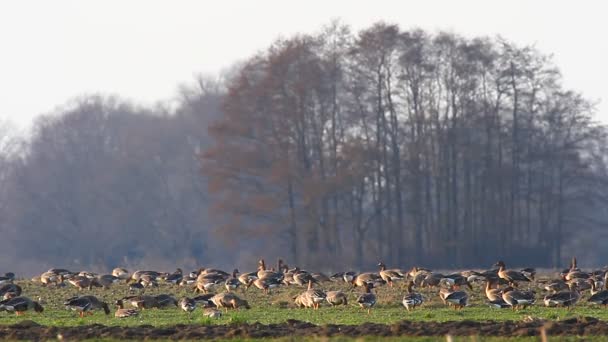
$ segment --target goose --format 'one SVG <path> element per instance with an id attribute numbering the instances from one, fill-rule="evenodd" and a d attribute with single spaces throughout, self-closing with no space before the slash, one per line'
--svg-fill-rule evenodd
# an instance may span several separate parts
<path id="1" fill-rule="evenodd" d="M 598 305 L 603 305 L 605 308 L 608 304 L 608 290 L 600 290 L 596 292 L 592 294 L 592 295 L 588 300 L 590 303 Z"/>
<path id="2" fill-rule="evenodd" d="M 201 292 L 206 293 L 208 292 L 217 286 L 224 283 L 225 279 L 223 275 L 213 273 L 205 274 L 203 273 L 198 276 L 196 283 L 195 292 L 197 293 Z"/>
<path id="3" fill-rule="evenodd" d="M 554 279 L 545 283 L 544 287 L 543 288 L 551 294 L 554 294 L 568 289 L 568 286 L 566 282 L 562 279 Z"/>
<path id="4" fill-rule="evenodd" d="M 412 290 L 413 285 L 414 287 L 414 283 L 411 279 L 407 285 L 407 291 L 408 293 L 403 297 L 402 302 L 403 305 L 409 313 L 411 307 L 412 311 L 413 310 L 418 306 L 419 306 L 424 302 L 424 298 L 420 293 L 414 292 Z"/>
<path id="5" fill-rule="evenodd" d="M 200 295 L 196 297 L 192 298 L 196 303 L 204 308 L 213 308 L 217 306 L 210 300 L 217 294 L 213 293 L 208 293 L 206 294 Z"/>
<path id="6" fill-rule="evenodd" d="M 386 269 L 386 265 L 382 262 L 379 262 L 377 266 L 381 267 L 380 268 L 379 274 L 382 279 L 387 282 L 390 287 L 393 287 L 393 282 L 395 281 L 402 280 L 406 277 L 405 276 L 400 270 L 396 269 Z"/>
<path id="7" fill-rule="evenodd" d="M 79 312 L 79 317 L 84 317 L 85 313 L 90 313 L 97 309 L 103 309 L 105 314 L 107 315 L 111 312 L 107 304 L 107 303 L 101 301 L 95 296 L 88 295 L 86 296 L 80 296 L 72 297 L 68 299 L 63 303 L 65 307 Z"/>
<path id="8" fill-rule="evenodd" d="M 507 304 L 511 306 L 512 310 L 515 310 L 521 307 L 525 308 L 530 305 L 534 304 L 536 300 L 535 297 L 535 293 L 531 291 L 517 291 L 510 287 L 506 287 L 502 292 L 502 298 Z"/>
<path id="9" fill-rule="evenodd" d="M 47 286 L 51 285 L 60 286 L 60 284 L 63 284 L 64 279 L 63 275 L 47 271 L 40 275 L 40 281 L 42 285 L 43 286 Z"/>
<path id="10" fill-rule="evenodd" d="M 447 293 L 445 293 L 444 300 L 447 304 L 453 306 L 455 310 L 459 310 L 468 305 L 468 301 L 469 297 L 465 291 L 454 291 L 454 287 L 451 287 Z"/>
<path id="11" fill-rule="evenodd" d="M 138 280 L 137 282 L 129 284 L 128 288 L 130 293 L 138 292 L 142 293 L 145 291 L 145 287 L 144 286 L 141 282 L 141 280 Z"/>
<path id="12" fill-rule="evenodd" d="M 568 309 L 576 304 L 579 300 L 581 296 L 578 290 L 575 285 L 571 284 L 570 286 L 570 290 L 568 291 L 559 292 L 555 294 L 548 295 L 544 297 L 544 302 L 545 306 L 549 307 L 560 306 L 565 307 Z"/>
<path id="13" fill-rule="evenodd" d="M 247 301 L 240 298 L 231 292 L 227 292 L 223 293 L 217 294 L 211 298 L 211 300 L 217 308 L 225 308 L 227 313 L 228 308 L 237 309 L 243 307 L 246 309 L 250 309 L 249 303 Z"/>
<path id="14" fill-rule="evenodd" d="M 124 305 L 122 300 L 119 300 L 115 301 L 115 306 L 116 304 L 117 308 L 114 315 L 117 318 L 124 318 L 137 316 L 139 315 L 139 311 L 135 309 L 128 309 L 124 308 Z"/>
<path id="15" fill-rule="evenodd" d="M 160 294 L 155 296 L 154 295 L 155 302 L 156 300 L 155 307 L 158 308 L 164 308 L 173 306 L 177 307 L 178 306 L 178 302 L 173 296 L 166 294 Z"/>
<path id="16" fill-rule="evenodd" d="M 98 284 L 103 288 L 105 289 L 109 289 L 112 284 L 116 283 L 121 279 L 111 274 L 104 274 L 106 275 L 101 275 L 96 278 L 95 281 Z"/>
<path id="17" fill-rule="evenodd" d="M 180 283 L 182 281 L 183 277 L 183 272 L 181 268 L 177 268 L 176 271 L 171 274 L 170 274 L 164 278 L 165 282 L 170 283 L 176 285 Z"/>
<path id="18" fill-rule="evenodd" d="M 357 299 L 357 302 L 362 309 L 367 309 L 368 316 L 371 312 L 371 308 L 376 304 L 376 295 L 370 291 L 373 287 L 373 283 L 365 283 L 364 288 L 365 286 L 365 293 L 361 294 Z"/>
<path id="19" fill-rule="evenodd" d="M 321 290 L 313 288 L 313 281 L 309 279 L 308 285 L 308 289 L 300 295 L 302 304 L 307 307 L 311 307 L 315 310 L 318 310 L 320 303 L 326 300 L 326 293 Z"/>
<path id="20" fill-rule="evenodd" d="M 188 313 L 190 313 L 196 309 L 196 301 L 193 299 L 185 297 L 184 297 L 180 299 L 178 303 L 180 308 L 184 311 Z"/>
<path id="21" fill-rule="evenodd" d="M 5 284 L 0 287 L 0 295 L 4 300 L 16 297 L 21 295 L 22 291 L 22 287 L 16 284 L 8 283 L 9 284 Z"/>
<path id="22" fill-rule="evenodd" d="M 68 283 L 69 283 L 74 286 L 80 290 L 88 289 L 91 290 L 93 286 L 97 287 L 101 287 L 102 285 L 97 282 L 95 278 L 90 278 L 84 275 L 77 275 L 68 279 Z"/>
<path id="23" fill-rule="evenodd" d="M 127 269 L 118 267 L 113 269 L 111 274 L 121 280 L 124 280 L 125 282 L 129 282 L 128 281 L 131 277 Z"/>
<path id="24" fill-rule="evenodd" d="M 494 285 L 496 285 L 496 281 L 491 279 L 487 279 L 489 280 L 486 280 L 486 285 L 485 292 L 486 296 L 490 302 L 502 301 L 502 290 L 498 288 L 493 288 Z"/>
<path id="25" fill-rule="evenodd" d="M 228 292 L 232 292 L 230 291 L 235 290 L 241 285 L 241 282 L 237 278 L 237 274 L 239 273 L 238 269 L 234 269 L 232 275 L 232 277 L 227 279 L 225 282 L 225 287 Z"/>
<path id="26" fill-rule="evenodd" d="M 219 310 L 211 308 L 206 308 L 203 312 L 203 316 L 210 318 L 214 318 L 217 319 L 221 318 L 222 314 Z"/>
<path id="27" fill-rule="evenodd" d="M 281 283 L 278 279 L 274 278 L 259 278 L 250 282 L 247 286 L 247 288 L 248 288 L 253 285 L 254 286 L 261 290 L 263 290 L 265 294 L 269 295 L 271 289 L 279 287 Z"/>
<path id="28" fill-rule="evenodd" d="M 341 291 L 327 291 L 326 294 L 326 300 L 329 304 L 333 306 L 344 305 L 344 306 L 348 305 L 348 300 L 346 294 Z"/>
<path id="29" fill-rule="evenodd" d="M 509 282 L 511 286 L 517 287 L 517 282 L 519 281 L 528 282 L 532 281 L 522 273 L 517 271 L 511 270 L 506 270 L 504 261 L 498 261 L 495 265 L 499 267 L 498 274 L 499 277 Z"/>
<path id="30" fill-rule="evenodd" d="M 16 275 L 12 272 L 8 272 L 3 275 L 5 276 L 0 276 L 0 285 L 11 284 L 13 283 L 15 276 Z"/>
<path id="31" fill-rule="evenodd" d="M 136 296 L 130 296 L 124 297 L 120 300 L 129 302 L 133 307 L 140 309 L 151 309 L 157 307 L 157 302 L 155 297 L 146 295 L 140 295 Z"/>
<path id="32" fill-rule="evenodd" d="M 252 281 L 258 279 L 257 274 L 257 272 L 250 272 L 246 273 L 243 273 L 238 276 L 238 279 L 241 284 L 246 286 Z"/>
<path id="33" fill-rule="evenodd" d="M 37 302 L 32 300 L 27 297 L 23 296 L 19 296 L 0 301 L 0 311 L 14 312 L 18 316 L 22 315 L 26 310 L 32 309 L 36 312 L 40 313 L 44 311 L 44 308 Z"/>
<path id="34" fill-rule="evenodd" d="M 373 288 L 374 287 L 375 287 L 386 282 L 379 274 L 375 273 L 368 272 L 366 273 L 362 273 L 356 276 L 353 280 L 353 284 L 356 286 L 361 287 L 366 287 L 368 283 L 369 284 L 371 284 Z"/>

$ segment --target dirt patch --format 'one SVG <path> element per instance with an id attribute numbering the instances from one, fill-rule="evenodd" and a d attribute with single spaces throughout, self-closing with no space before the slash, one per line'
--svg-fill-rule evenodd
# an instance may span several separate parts
<path id="1" fill-rule="evenodd" d="M 438 336 L 449 334 L 459 336 L 479 335 L 484 336 L 537 336 L 543 327 L 550 336 L 579 335 L 608 335 L 608 324 L 591 317 L 582 317 L 560 321 L 500 322 L 459 321 L 455 322 L 421 322 L 403 321 L 390 325 L 367 323 L 359 325 L 338 325 L 332 324 L 319 326 L 306 322 L 289 319 L 286 323 L 265 325 L 260 323 L 246 324 L 208 325 L 177 325 L 169 327 L 156 327 L 149 325 L 134 327 L 105 326 L 97 324 L 74 327 L 54 327 L 42 326 L 30 320 L 11 325 L 0 326 L 0 339 L 12 339 L 29 340 L 107 338 L 116 339 L 178 339 L 225 338 L 266 338 L 292 336 L 316 336 L 320 337 L 343 336 L 353 337 L 368 336 Z"/>

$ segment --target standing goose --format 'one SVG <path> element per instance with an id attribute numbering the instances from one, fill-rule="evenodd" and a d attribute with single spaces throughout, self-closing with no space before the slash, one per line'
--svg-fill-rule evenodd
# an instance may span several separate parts
<path id="1" fill-rule="evenodd" d="M 592 293 L 591 291 L 592 296 L 588 299 L 588 302 L 598 305 L 603 305 L 605 308 L 608 304 L 608 289 L 601 290 L 601 289 L 597 287 L 595 282 L 592 282 Z"/>
<path id="2" fill-rule="evenodd" d="M 532 281 L 522 273 L 517 271 L 511 270 L 506 270 L 504 261 L 498 261 L 495 265 L 499 267 L 498 274 L 499 277 L 509 282 L 510 286 L 517 287 L 517 281 L 527 282 Z"/>
<path id="3" fill-rule="evenodd" d="M 323 291 L 318 289 L 314 289 L 312 283 L 314 282 L 311 280 L 309 280 L 308 285 L 308 289 L 300 295 L 302 304 L 307 307 L 312 307 L 315 311 L 319 308 L 321 302 L 326 301 L 326 295 Z"/>
<path id="4" fill-rule="evenodd" d="M 118 267 L 113 269 L 112 274 L 114 276 L 121 280 L 123 280 L 126 282 L 128 282 L 130 278 L 130 275 L 127 269 Z"/>
<path id="5" fill-rule="evenodd" d="M 366 308 L 367 310 L 368 316 L 371 312 L 371 308 L 376 304 L 376 295 L 370 291 L 373 287 L 373 283 L 365 283 L 365 293 L 361 294 L 357 299 L 357 302 L 361 308 Z"/>
<path id="6" fill-rule="evenodd" d="M 42 306 L 37 302 L 32 300 L 27 297 L 21 296 L 16 297 L 0 301 L 0 311 L 14 312 L 18 316 L 22 315 L 26 310 L 32 309 L 36 312 L 43 312 L 44 310 Z"/>
<path id="7" fill-rule="evenodd" d="M 414 283 L 411 279 L 408 283 L 407 288 L 408 293 L 403 297 L 402 303 L 405 308 L 409 312 L 411 307 L 412 310 L 419 306 L 424 302 L 424 298 L 420 293 L 414 292 L 412 290 L 413 285 L 414 287 Z"/>
<path id="8" fill-rule="evenodd" d="M 165 282 L 171 283 L 175 285 L 179 284 L 182 281 L 183 277 L 183 271 L 181 268 L 177 268 L 176 271 L 171 274 L 168 275 L 164 278 Z"/>
<path id="9" fill-rule="evenodd" d="M 382 262 L 379 262 L 377 266 L 381 267 L 380 268 L 379 274 L 382 279 L 388 283 L 390 287 L 393 287 L 393 282 L 399 280 L 403 280 L 405 277 L 403 273 L 400 270 L 396 269 L 386 269 L 386 265 Z"/>

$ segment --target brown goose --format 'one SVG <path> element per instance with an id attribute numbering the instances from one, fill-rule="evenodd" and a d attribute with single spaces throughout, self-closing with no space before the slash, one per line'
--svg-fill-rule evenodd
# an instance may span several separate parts
<path id="1" fill-rule="evenodd" d="M 300 300 L 302 304 L 306 307 L 312 307 L 316 311 L 319 307 L 321 302 L 325 301 L 327 296 L 324 291 L 317 289 L 313 289 L 313 281 L 309 279 L 308 287 L 307 291 L 303 292 L 300 296 Z"/>
<path id="2" fill-rule="evenodd" d="M 217 294 L 210 300 L 215 304 L 217 308 L 225 308 L 227 312 L 228 308 L 236 309 L 240 309 L 238 308 L 243 307 L 246 309 L 251 309 L 247 301 L 240 298 L 233 293 L 229 292 L 225 292 L 227 293 L 223 293 Z"/>
<path id="3" fill-rule="evenodd" d="M 532 281 L 521 272 L 516 271 L 512 270 L 506 270 L 504 261 L 498 261 L 495 265 L 499 267 L 498 274 L 499 277 L 509 282 L 511 286 L 517 287 L 517 282 L 521 281 L 522 282 L 528 282 Z"/>
<path id="4" fill-rule="evenodd" d="M 390 287 L 393 287 L 393 283 L 394 281 L 403 280 L 405 277 L 403 273 L 400 270 L 396 269 L 386 269 L 386 265 L 382 262 L 379 262 L 378 265 L 380 268 L 379 274 L 382 279 L 389 284 Z"/>
<path id="5" fill-rule="evenodd" d="M 330 291 L 326 292 L 326 298 L 327 302 L 333 306 L 344 305 L 344 306 L 348 305 L 348 300 L 346 294 L 345 294 L 341 291 Z"/>
<path id="6" fill-rule="evenodd" d="M 502 292 L 502 298 L 505 302 L 511 306 L 512 310 L 515 310 L 521 308 L 525 308 L 530 305 L 534 304 L 536 300 L 535 297 L 535 293 L 531 291 L 517 291 L 510 287 L 506 287 Z"/>
<path id="7" fill-rule="evenodd" d="M 122 300 L 118 300 L 114 303 L 116 304 L 117 308 L 114 315 L 116 318 L 124 318 L 137 316 L 139 315 L 139 311 L 135 309 L 128 309 L 124 308 L 124 304 Z"/>

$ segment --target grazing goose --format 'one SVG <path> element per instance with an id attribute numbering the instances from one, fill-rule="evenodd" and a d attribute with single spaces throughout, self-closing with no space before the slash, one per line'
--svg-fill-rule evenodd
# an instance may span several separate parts
<path id="1" fill-rule="evenodd" d="M 282 283 L 276 278 L 271 278 L 273 277 L 269 278 L 259 278 L 252 281 L 247 285 L 247 289 L 252 285 L 264 291 L 264 293 L 268 295 L 269 294 L 271 289 L 279 287 Z"/>
<path id="2" fill-rule="evenodd" d="M 124 305 L 122 300 L 119 300 L 115 301 L 115 306 L 116 304 L 117 308 L 114 315 L 117 318 L 124 318 L 137 316 L 139 315 L 139 311 L 135 309 L 128 309 L 124 308 Z"/>
<path id="3" fill-rule="evenodd" d="M 0 285 L 10 284 L 13 283 L 15 276 L 16 275 L 12 272 L 8 272 L 3 275 L 5 276 L 0 276 Z"/>
<path id="4" fill-rule="evenodd" d="M 449 289 L 449 292 L 445 293 L 444 301 L 449 305 L 453 306 L 455 310 L 459 310 L 468 305 L 468 301 L 469 297 L 467 293 L 464 291 L 454 291 L 453 287 Z"/>
<path id="5" fill-rule="evenodd" d="M 241 284 L 246 286 L 251 282 L 257 279 L 258 279 L 257 274 L 257 272 L 249 272 L 247 273 L 239 274 L 238 279 Z"/>
<path id="6" fill-rule="evenodd" d="M 554 279 L 547 282 L 546 282 L 543 288 L 551 294 L 554 294 L 568 289 L 568 284 L 562 279 Z"/>
<path id="7" fill-rule="evenodd" d="M 424 298 L 420 293 L 414 292 L 412 290 L 413 285 L 414 287 L 414 283 L 411 279 L 407 285 L 407 289 L 408 293 L 403 297 L 402 303 L 405 308 L 409 312 L 411 307 L 412 310 L 419 306 L 424 302 Z"/>
<path id="8" fill-rule="evenodd" d="M 141 279 L 137 281 L 137 282 L 129 284 L 129 292 L 132 293 L 133 293 L 137 292 L 142 293 L 145 291 L 145 287 L 144 286 L 141 282 Z"/>
<path id="9" fill-rule="evenodd" d="M 42 286 L 48 286 L 50 285 L 61 286 L 62 283 L 63 285 L 64 277 L 62 274 L 58 274 L 51 272 L 48 271 L 41 274 L 40 279 Z"/>
<path id="10" fill-rule="evenodd" d="M 225 277 L 222 275 L 214 273 L 204 274 L 206 273 L 201 273 L 198 277 L 196 283 L 195 292 L 198 293 L 200 292 L 207 293 L 213 289 L 217 286 L 225 282 Z"/>
<path id="11" fill-rule="evenodd" d="M 68 282 L 80 290 L 88 289 L 91 290 L 93 286 L 100 287 L 102 285 L 98 283 L 95 278 L 90 278 L 84 275 L 77 275 L 68 279 Z"/>
<path id="12" fill-rule="evenodd" d="M 179 307 L 184 311 L 188 313 L 190 313 L 196 309 L 196 301 L 193 299 L 185 297 L 184 297 L 179 300 Z"/>
<path id="13" fill-rule="evenodd" d="M 0 295 L 4 300 L 16 297 L 21 295 L 22 291 L 22 287 L 16 284 L 8 283 L 9 284 L 5 284 L 0 287 Z"/>
<path id="14" fill-rule="evenodd" d="M 107 274 L 106 275 L 102 275 L 98 276 L 95 280 L 95 282 L 105 289 L 109 289 L 112 284 L 116 283 L 121 279 L 113 275 Z"/>
<path id="15" fill-rule="evenodd" d="M 506 287 L 502 292 L 502 298 L 507 304 L 511 306 L 512 310 L 515 310 L 521 308 L 525 308 L 530 305 L 534 304 L 536 300 L 535 297 L 535 293 L 531 291 L 517 291 L 510 287 Z"/>
<path id="16" fill-rule="evenodd" d="M 108 306 L 105 302 L 100 301 L 97 297 L 88 295 L 86 296 L 81 296 L 73 297 L 68 299 L 63 303 L 66 307 L 79 312 L 79 317 L 84 317 L 85 313 L 91 314 L 92 311 L 99 309 L 103 309 L 106 315 L 110 314 L 110 310 Z"/>
<path id="17" fill-rule="evenodd" d="M 239 273 L 238 269 L 234 269 L 232 275 L 232 277 L 227 279 L 225 282 L 225 287 L 228 292 L 230 292 L 237 289 L 241 284 L 241 282 L 237 278 L 237 274 Z"/>
<path id="18" fill-rule="evenodd" d="M 240 298 L 233 293 L 229 292 L 217 294 L 210 299 L 215 304 L 217 308 L 225 308 L 227 313 L 228 308 L 237 309 L 243 307 L 246 309 L 251 309 L 247 301 Z"/>
<path id="19" fill-rule="evenodd" d="M 173 307 L 171 306 L 177 307 L 178 303 L 176 299 L 172 296 L 167 294 L 160 294 L 155 296 L 154 297 L 154 298 L 156 302 L 155 308 L 160 308 Z"/>
<path id="20" fill-rule="evenodd" d="M 367 309 L 367 313 L 370 314 L 371 313 L 371 309 L 376 303 L 376 295 L 370 291 L 373 287 L 373 283 L 365 283 L 365 293 L 361 294 L 357 299 L 357 302 L 361 308 L 365 308 Z"/>
<path id="21" fill-rule="evenodd" d="M 217 294 L 214 293 L 207 293 L 193 298 L 193 299 L 196 303 L 204 308 L 212 308 L 216 307 L 216 306 L 211 299 Z"/>
<path id="22" fill-rule="evenodd" d="M 181 268 L 177 268 L 175 272 L 164 277 L 165 282 L 167 282 L 176 285 L 180 283 L 182 281 L 183 277 L 183 272 Z"/>
<path id="23" fill-rule="evenodd" d="M 0 311 L 14 312 L 18 316 L 22 315 L 26 310 L 33 309 L 34 311 L 39 313 L 44 311 L 43 307 L 37 302 L 32 300 L 27 297 L 21 296 L 16 297 L 7 299 L 0 302 Z"/>
<path id="24" fill-rule="evenodd" d="M 126 282 L 128 282 L 131 277 L 127 269 L 118 267 L 112 270 L 112 275 L 116 277 L 121 280 L 123 280 Z"/>
<path id="25" fill-rule="evenodd" d="M 499 267 L 498 274 L 499 277 L 509 282 L 509 285 L 517 287 L 517 281 L 527 282 L 532 281 L 522 273 L 517 271 L 511 270 L 506 270 L 504 261 L 499 261 L 494 265 Z"/>
<path id="26" fill-rule="evenodd" d="M 214 318 L 217 319 L 221 318 L 222 314 L 221 311 L 218 310 L 213 308 L 206 308 L 203 312 L 203 316 L 210 318 Z"/>
<path id="27" fill-rule="evenodd" d="M 544 302 L 545 306 L 550 307 L 558 306 L 565 307 L 569 310 L 571 306 L 573 306 L 579 301 L 581 296 L 579 291 L 576 289 L 575 285 L 571 284 L 569 291 L 565 291 L 554 294 L 548 295 L 544 297 Z"/>
<path id="28" fill-rule="evenodd" d="M 592 295 L 588 300 L 590 303 L 598 305 L 603 305 L 605 308 L 608 304 L 608 290 L 599 290 L 592 294 Z"/>
<path id="29" fill-rule="evenodd" d="M 379 274 L 375 273 L 367 272 L 366 273 L 362 273 L 356 276 L 353 280 L 353 284 L 356 286 L 361 287 L 365 287 L 369 284 L 371 284 L 373 288 L 374 287 L 386 283 Z"/>
<path id="30" fill-rule="evenodd" d="M 327 291 L 326 294 L 326 300 L 329 304 L 333 306 L 344 305 L 344 306 L 348 305 L 348 300 L 346 294 L 341 291 Z"/>
<path id="31" fill-rule="evenodd" d="M 146 295 L 140 295 L 138 296 L 129 296 L 122 298 L 122 301 L 126 301 L 132 305 L 134 307 L 140 309 L 151 309 L 157 307 L 157 302 L 155 297 Z"/>
<path id="32" fill-rule="evenodd" d="M 319 307 L 321 302 L 326 301 L 326 293 L 321 290 L 313 288 L 313 281 L 309 279 L 308 287 L 307 291 L 304 292 L 300 295 L 301 299 L 301 303 L 305 306 L 310 308 L 311 306 L 316 311 Z"/>

